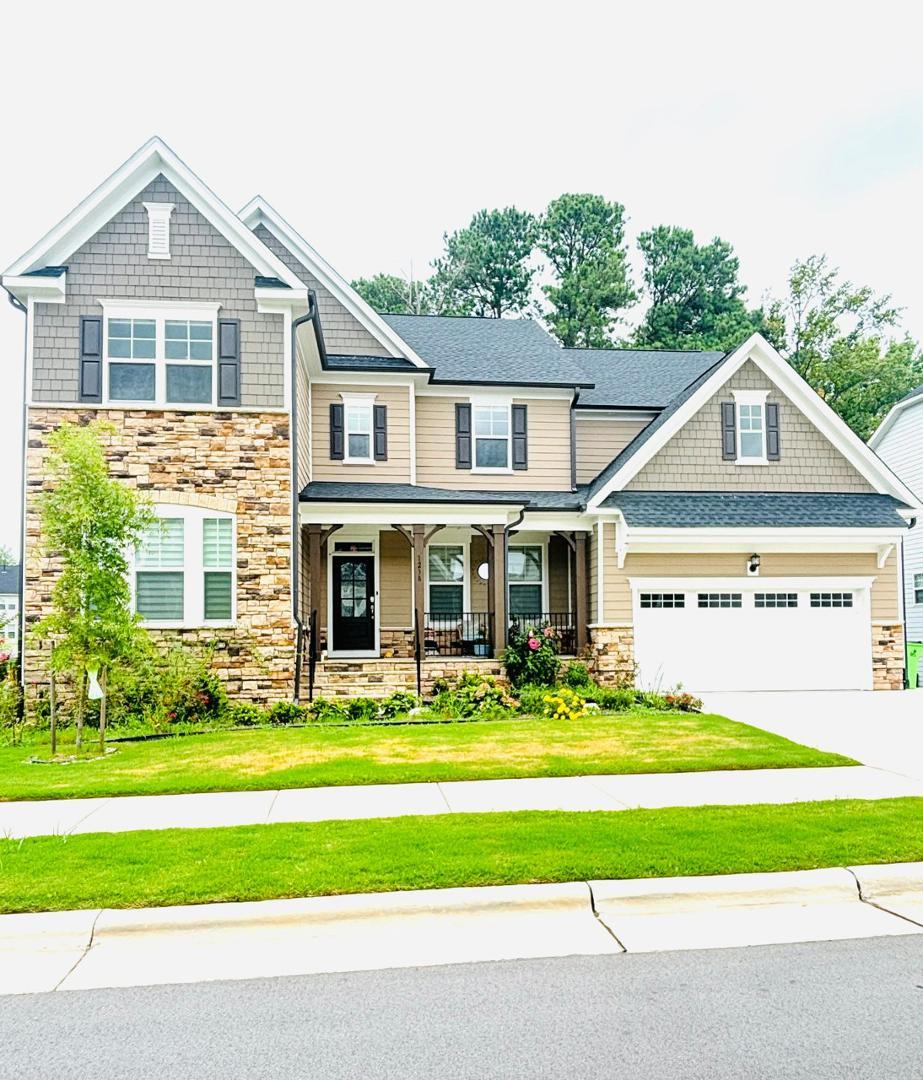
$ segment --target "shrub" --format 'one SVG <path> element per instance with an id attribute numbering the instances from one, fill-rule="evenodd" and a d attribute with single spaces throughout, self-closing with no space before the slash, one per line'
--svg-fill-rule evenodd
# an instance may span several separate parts
<path id="1" fill-rule="evenodd" d="M 262 709 L 250 702 L 237 702 L 229 705 L 226 714 L 227 721 L 233 726 L 243 727 L 258 726 L 265 722 L 266 718 Z"/>
<path id="2" fill-rule="evenodd" d="M 266 719 L 271 725 L 280 726 L 303 723 L 311 717 L 310 708 L 287 701 L 276 701 L 270 706 L 265 715 Z"/>
<path id="3" fill-rule="evenodd" d="M 535 686 L 530 684 L 519 687 L 516 692 L 520 703 L 520 711 L 527 714 L 540 715 L 544 712 L 545 698 L 548 694 L 548 687 L 542 686 Z"/>
<path id="4" fill-rule="evenodd" d="M 585 714 L 585 700 L 577 691 L 565 686 L 547 694 L 544 699 L 544 714 L 548 717 L 560 720 L 576 720 Z"/>
<path id="5" fill-rule="evenodd" d="M 633 688 L 614 688 L 594 686 L 586 690 L 586 699 L 598 705 L 600 709 L 611 711 L 627 711 L 636 703 L 637 693 Z"/>
<path id="6" fill-rule="evenodd" d="M 397 691 L 379 704 L 379 717 L 384 720 L 388 720 L 407 715 L 410 711 L 418 705 L 418 700 L 413 694 Z"/>
<path id="7" fill-rule="evenodd" d="M 114 726 L 149 726 L 156 730 L 162 730 L 178 724 L 216 724 L 225 719 L 228 707 L 227 695 L 222 683 L 210 665 L 211 654 L 200 655 L 178 645 L 163 653 L 141 644 L 128 662 L 113 666 L 110 670 L 107 688 L 107 722 Z M 91 703 L 87 721 L 92 724 L 98 715 L 98 706 Z"/>
<path id="8" fill-rule="evenodd" d="M 454 689 L 444 690 L 436 695 L 432 704 L 432 711 L 446 717 L 453 718 L 503 716 L 519 706 L 518 701 L 496 682 L 492 676 L 481 676 L 475 673 L 465 672 L 458 679 Z"/>
<path id="9" fill-rule="evenodd" d="M 558 653 L 559 641 L 555 630 L 549 625 L 539 627 L 516 623 L 511 630 L 508 647 L 500 655 L 513 688 L 528 684 L 551 686 L 555 685 L 560 664 Z"/>
<path id="10" fill-rule="evenodd" d="M 15 745 L 18 740 L 22 725 L 21 704 L 21 693 L 18 678 L 13 664 L 7 664 L 0 680 L 0 732 Z"/>
<path id="11" fill-rule="evenodd" d="M 564 671 L 563 682 L 568 688 L 579 690 L 593 685 L 593 681 L 586 664 L 576 661 L 570 663 Z"/>

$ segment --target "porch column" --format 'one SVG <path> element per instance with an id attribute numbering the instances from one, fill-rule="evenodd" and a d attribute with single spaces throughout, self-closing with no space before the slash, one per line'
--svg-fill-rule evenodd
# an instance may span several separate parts
<path id="1" fill-rule="evenodd" d="M 493 643 L 496 656 L 506 646 L 507 620 L 506 571 L 506 537 L 505 526 L 496 524 L 491 527 L 492 538 L 489 555 L 490 561 L 489 591 L 490 599 L 489 607 L 493 615 Z"/>
<path id="2" fill-rule="evenodd" d="M 425 563 L 426 535 L 425 526 L 421 524 L 416 524 L 411 526 L 414 592 L 414 629 L 415 635 L 422 634 L 425 623 Z"/>
<path id="3" fill-rule="evenodd" d="M 575 595 L 576 649 L 578 654 L 582 653 L 588 642 L 589 607 L 588 598 L 587 559 L 587 533 L 578 531 L 575 535 Z"/>
<path id="4" fill-rule="evenodd" d="M 322 526 L 318 524 L 308 524 L 308 531 L 309 583 L 309 618 L 310 611 L 316 609 L 320 601 L 322 574 Z"/>

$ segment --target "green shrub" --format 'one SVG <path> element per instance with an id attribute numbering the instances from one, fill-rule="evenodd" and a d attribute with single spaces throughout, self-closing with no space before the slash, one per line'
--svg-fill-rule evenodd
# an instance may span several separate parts
<path id="1" fill-rule="evenodd" d="M 258 726 L 267 721 L 263 710 L 251 702 L 236 702 L 229 705 L 226 712 L 226 719 L 232 726 L 241 727 Z"/>
<path id="2" fill-rule="evenodd" d="M 360 697 L 347 700 L 343 708 L 347 719 L 351 722 L 361 724 L 372 723 L 379 719 L 379 714 L 381 703 L 377 700 L 365 697 Z"/>
<path id="3" fill-rule="evenodd" d="M 379 707 L 379 718 L 385 720 L 389 720 L 406 715 L 419 704 L 418 699 L 414 695 L 398 691 L 382 701 Z"/>
<path id="4" fill-rule="evenodd" d="M 287 701 L 275 701 L 265 713 L 266 720 L 272 725 L 281 726 L 304 723 L 310 719 L 311 713 L 310 708 Z"/>
<path id="5" fill-rule="evenodd" d="M 631 688 L 614 688 L 593 686 L 586 689 L 586 699 L 598 705 L 600 709 L 610 711 L 628 711 L 636 702 L 637 692 Z"/>
<path id="6" fill-rule="evenodd" d="M 593 685 L 593 680 L 587 667 L 584 663 L 577 661 L 573 661 L 565 669 L 562 680 L 565 686 L 576 690 L 580 690 Z"/>
<path id="7" fill-rule="evenodd" d="M 454 688 L 437 694 L 432 703 L 431 710 L 434 714 L 447 718 L 466 718 L 476 716 L 483 718 L 506 716 L 519 705 L 518 701 L 491 676 L 481 676 L 476 673 L 465 672 L 458 679 Z"/>
<path id="8" fill-rule="evenodd" d="M 19 682 L 14 664 L 5 664 L 5 669 L 0 681 L 0 732 L 4 739 L 16 743 L 22 727 L 21 702 L 21 694 Z"/>
<path id="9" fill-rule="evenodd" d="M 555 685 L 560 664 L 558 636 L 551 625 L 533 626 L 522 623 L 515 623 L 510 633 L 509 644 L 500 656 L 513 688 L 526 684 L 549 686 Z"/>
<path id="10" fill-rule="evenodd" d="M 529 684 L 518 688 L 516 694 L 519 700 L 521 712 L 532 715 L 540 715 L 544 712 L 545 700 L 550 688 L 543 686 L 536 686 Z"/>

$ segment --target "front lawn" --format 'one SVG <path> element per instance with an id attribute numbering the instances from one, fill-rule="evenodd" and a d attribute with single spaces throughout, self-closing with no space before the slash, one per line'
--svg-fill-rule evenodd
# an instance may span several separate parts
<path id="1" fill-rule="evenodd" d="M 47 742 L 0 749 L 0 800 L 265 789 L 340 785 L 521 777 L 853 765 L 850 759 L 802 746 L 770 733 L 715 715 L 633 709 L 623 713 L 587 715 L 574 720 L 521 717 L 492 721 L 423 725 L 322 727 L 222 732 L 114 745 L 116 751 L 103 759 L 80 760 L 71 764 L 31 764 L 28 758 L 47 756 Z"/>
<path id="2" fill-rule="evenodd" d="M 90 835 L 0 841 L 0 911 L 14 912 L 95 907 L 135 907 L 396 890 L 580 880 L 775 871 L 923 859 L 923 798 L 876 801 L 848 801 L 587 813 L 503 813 Z"/>

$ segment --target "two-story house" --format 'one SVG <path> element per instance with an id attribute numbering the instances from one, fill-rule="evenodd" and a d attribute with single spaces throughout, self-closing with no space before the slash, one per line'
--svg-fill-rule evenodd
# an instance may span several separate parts
<path id="1" fill-rule="evenodd" d="M 152 139 L 3 275 L 3 285 L 26 316 L 25 623 L 32 625 L 47 605 L 56 564 L 40 547 L 35 497 L 43 488 L 47 433 L 60 424 L 104 417 L 113 428 L 106 443 L 113 472 L 149 495 L 160 520 L 133 558 L 132 595 L 137 614 L 159 636 L 210 644 L 232 693 L 258 700 L 336 689 L 381 692 L 453 670 L 492 669 L 516 622 L 553 626 L 564 652 L 587 655 L 601 680 L 636 677 L 643 686 L 683 684 L 693 690 L 899 687 L 903 668 L 899 551 L 918 500 L 757 334 L 727 353 L 562 349 L 533 321 L 379 315 L 260 197 L 235 215 L 159 139 Z M 24 677 L 42 678 L 42 653 L 27 642 Z"/>

